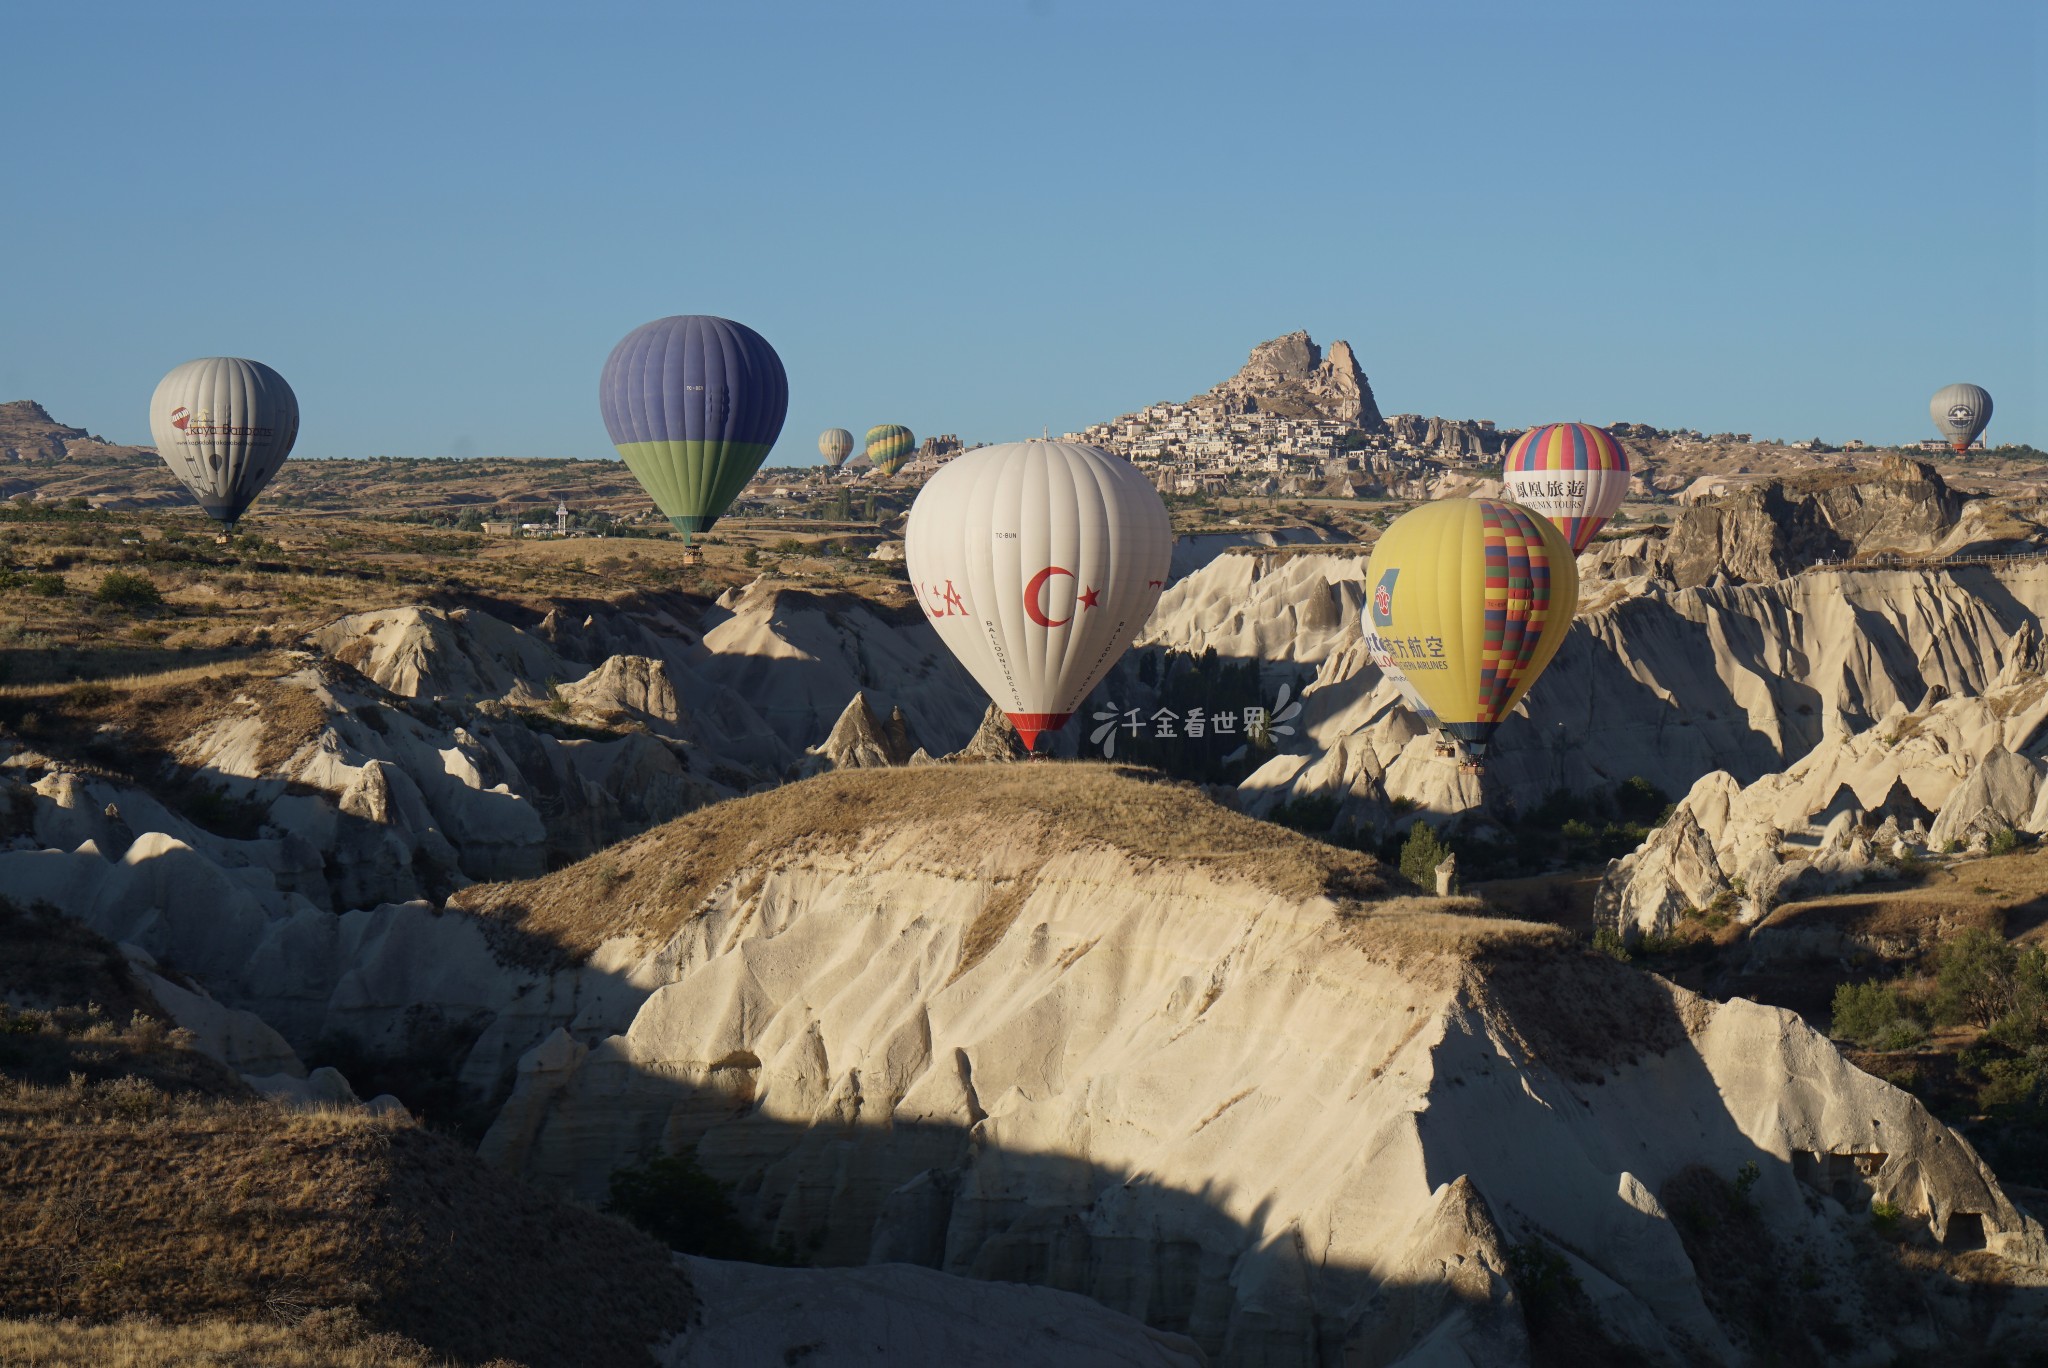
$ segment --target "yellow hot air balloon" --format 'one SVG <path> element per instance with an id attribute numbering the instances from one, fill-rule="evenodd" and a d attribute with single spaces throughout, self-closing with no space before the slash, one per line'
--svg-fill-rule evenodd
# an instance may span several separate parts
<path id="1" fill-rule="evenodd" d="M 1481 499 L 1447 499 L 1420 506 L 1396 520 L 1377 541 L 1368 564 L 1370 651 L 1391 660 L 1434 713 L 1444 731 L 1463 745 L 1469 767 L 1477 768 L 1492 735 L 1554 657 L 1570 627 L 1577 600 L 1577 570 L 1571 546 L 1551 522 L 1512 502 Z"/>

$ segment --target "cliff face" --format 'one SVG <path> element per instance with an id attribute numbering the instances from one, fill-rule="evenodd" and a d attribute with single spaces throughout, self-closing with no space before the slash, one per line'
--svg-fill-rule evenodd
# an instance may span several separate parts
<path id="1" fill-rule="evenodd" d="M 1376 428 L 1383 422 L 1368 380 L 1346 341 L 1332 342 L 1327 357 L 1303 330 L 1258 345 L 1241 371 L 1209 392 L 1235 411 L 1261 411 L 1285 417 L 1319 417 L 1364 428 Z"/>
<path id="2" fill-rule="evenodd" d="M 69 455 L 109 455 L 117 457 L 155 457 L 153 448 L 111 444 L 79 427 L 71 427 L 56 422 L 42 405 L 33 400 L 0 403 L 0 460 L 33 463 L 62 461 Z"/>
<path id="3" fill-rule="evenodd" d="M 612 1169 L 657 1147 L 692 1148 L 762 1230 L 825 1263 L 899 1262 L 1071 1290 L 1194 1340 L 1223 1364 L 1297 1363 L 1338 1345 L 1349 1362 L 1391 1363 L 1427 1343 L 1485 1364 L 1522 1362 L 1528 1352 L 1509 1273 L 1517 1246 L 1555 1250 L 1594 1299 L 1608 1333 L 1663 1360 L 1740 1361 L 1743 1329 L 1716 1321 L 1667 1201 L 1699 1170 L 1725 1176 L 1757 1164 L 1754 1198 L 1776 1248 L 1855 1324 L 1879 1323 L 1857 1277 L 1856 1208 L 1877 1197 L 1909 1206 L 1937 1240 L 1980 1229 L 1994 1256 L 2027 1263 L 2048 1253 L 1963 1144 L 1907 1095 L 1856 1071 L 1791 1014 L 1740 1002 L 1717 1005 L 1571 948 L 1547 928 L 1473 918 L 1457 900 L 1379 901 L 1367 875 L 1302 842 L 1089 766 L 839 773 L 782 795 L 833 812 L 885 800 L 912 813 L 958 810 L 958 820 L 829 824 L 806 850 L 765 838 L 752 855 L 688 821 L 616 852 L 628 888 L 708 846 L 733 853 L 691 873 L 703 901 L 671 908 L 647 890 L 604 898 L 576 871 L 470 896 L 479 914 L 514 905 L 540 930 L 587 916 L 637 933 L 665 980 L 614 1035 L 558 1034 L 526 1057 L 484 1154 L 545 1184 L 592 1195 Z M 1264 854 L 1200 855 L 1257 839 Z"/>
<path id="4" fill-rule="evenodd" d="M 1726 769 L 1742 784 L 1786 768 L 1831 734 L 1865 732 L 1895 707 L 1917 707 L 1936 692 L 1979 695 L 2021 649 L 2016 634 L 2048 612 L 2048 567 L 1810 573 L 1764 585 L 1604 594 L 1578 619 L 1555 660 L 1498 735 L 1482 786 L 1438 755 L 1365 652 L 1359 621 L 1366 557 L 1332 550 L 1269 557 L 1233 552 L 1167 589 L 1138 646 L 1263 661 L 1274 683 L 1313 671 L 1300 722 L 1306 738 L 1247 779 L 1244 792 L 1256 803 L 1311 796 L 1366 799 L 1368 771 L 1385 790 L 1443 816 L 1509 801 L 1527 810 L 1557 787 L 1584 793 L 1641 774 L 1669 794 L 1682 794 L 1704 774 Z"/>
<path id="5" fill-rule="evenodd" d="M 1708 584 L 1719 576 L 1736 583 L 1765 583 L 1797 572 L 1818 560 L 1888 552 L 1919 555 L 1934 551 L 1957 525 L 1965 503 L 1930 466 L 1890 455 L 1870 479 L 1840 476 L 1753 485 L 1686 509 L 1667 541 L 1674 581 L 1682 587 Z"/>

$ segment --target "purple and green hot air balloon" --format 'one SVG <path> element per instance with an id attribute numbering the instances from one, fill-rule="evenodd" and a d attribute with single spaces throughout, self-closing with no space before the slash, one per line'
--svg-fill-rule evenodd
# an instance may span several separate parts
<path id="1" fill-rule="evenodd" d="M 688 544 L 694 534 L 707 531 L 728 508 L 761 465 L 779 435 L 788 403 L 787 375 L 777 354 L 765 339 L 746 326 L 720 317 L 688 315 L 662 318 L 633 330 L 613 349 L 600 377 L 600 407 L 610 436 L 625 463 Z"/>

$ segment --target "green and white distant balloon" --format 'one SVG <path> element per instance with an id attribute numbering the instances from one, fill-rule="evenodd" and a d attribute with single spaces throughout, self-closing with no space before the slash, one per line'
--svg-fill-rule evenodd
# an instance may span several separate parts
<path id="1" fill-rule="evenodd" d="M 150 403 L 150 426 L 160 455 L 209 516 L 231 529 L 283 464 L 294 444 L 299 429 L 299 408 L 293 390 L 275 370 L 259 362 L 230 356 L 190 360 L 169 372 L 157 386 Z"/>

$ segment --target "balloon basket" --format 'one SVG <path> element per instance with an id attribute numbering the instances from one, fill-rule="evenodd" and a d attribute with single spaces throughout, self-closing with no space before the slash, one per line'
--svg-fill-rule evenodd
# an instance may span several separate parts
<path id="1" fill-rule="evenodd" d="M 1461 774 L 1476 776 L 1483 775 L 1485 767 L 1483 760 L 1468 758 L 1461 761 L 1458 767 Z"/>
<path id="2" fill-rule="evenodd" d="M 686 547 L 683 551 L 681 557 L 681 564 L 686 567 L 697 566 L 703 564 L 703 553 L 697 547 Z"/>

